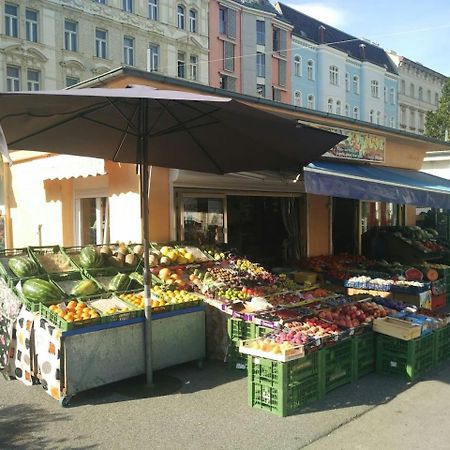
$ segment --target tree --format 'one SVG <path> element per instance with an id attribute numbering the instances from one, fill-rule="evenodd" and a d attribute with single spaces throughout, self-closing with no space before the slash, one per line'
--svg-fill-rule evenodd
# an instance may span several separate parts
<path id="1" fill-rule="evenodd" d="M 426 113 L 425 134 L 428 136 L 443 140 L 450 139 L 450 79 L 448 79 L 442 90 L 442 95 L 440 100 L 438 109 L 434 112 L 430 111 Z"/>

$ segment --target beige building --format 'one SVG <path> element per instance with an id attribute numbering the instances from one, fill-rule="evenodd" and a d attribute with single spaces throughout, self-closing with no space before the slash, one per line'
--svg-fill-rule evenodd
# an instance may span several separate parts
<path id="1" fill-rule="evenodd" d="M 49 89 L 62 88 L 106 72 L 116 67 L 124 65 L 207 84 L 208 80 L 208 0 L 181 0 L 174 2 L 166 0 L 0 0 L 0 91 Z"/>
<path id="2" fill-rule="evenodd" d="M 399 107 L 398 111 L 399 115 L 398 121 L 400 129 L 419 134 L 424 134 L 425 130 L 425 124 L 426 112 L 431 111 L 435 111 L 438 107 L 442 89 L 447 80 L 447 77 L 433 70 L 428 68 L 417 62 L 412 61 L 389 50 L 388 54 L 397 67 L 400 76 L 399 87 Z"/>

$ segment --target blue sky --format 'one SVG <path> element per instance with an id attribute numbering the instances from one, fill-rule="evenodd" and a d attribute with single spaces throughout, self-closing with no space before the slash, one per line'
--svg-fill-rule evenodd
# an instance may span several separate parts
<path id="1" fill-rule="evenodd" d="M 445 75 L 450 77 L 450 0 L 444 0 L 380 0 L 372 1 L 350 0 L 325 0 L 321 1 L 307 0 L 280 0 L 284 3 L 341 30 L 360 38 L 365 38 L 380 45 L 387 50 L 394 50 L 399 54 L 424 65 Z"/>

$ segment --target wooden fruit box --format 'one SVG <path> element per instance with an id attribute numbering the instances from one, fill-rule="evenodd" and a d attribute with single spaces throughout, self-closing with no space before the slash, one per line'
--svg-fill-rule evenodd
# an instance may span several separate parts
<path id="1" fill-rule="evenodd" d="M 385 317 L 374 320 L 373 325 L 373 330 L 376 332 L 394 337 L 399 339 L 406 340 L 411 340 L 420 337 L 422 333 L 422 326 L 413 324 L 410 322 L 405 320 L 389 317 Z"/>
<path id="2" fill-rule="evenodd" d="M 305 355 L 305 345 L 294 346 L 291 348 L 287 349 L 281 353 L 274 353 L 269 351 L 265 351 L 251 347 L 254 342 L 261 342 L 263 338 L 257 338 L 253 339 L 245 340 L 240 342 L 239 351 L 241 353 L 253 356 L 284 362 L 304 357 Z"/>

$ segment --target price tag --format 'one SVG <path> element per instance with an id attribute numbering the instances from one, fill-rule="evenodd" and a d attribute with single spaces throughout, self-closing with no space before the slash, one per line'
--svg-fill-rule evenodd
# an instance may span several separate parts
<path id="1" fill-rule="evenodd" d="M 395 361 L 390 361 L 390 366 L 396 368 L 397 368 L 397 362 Z"/>

